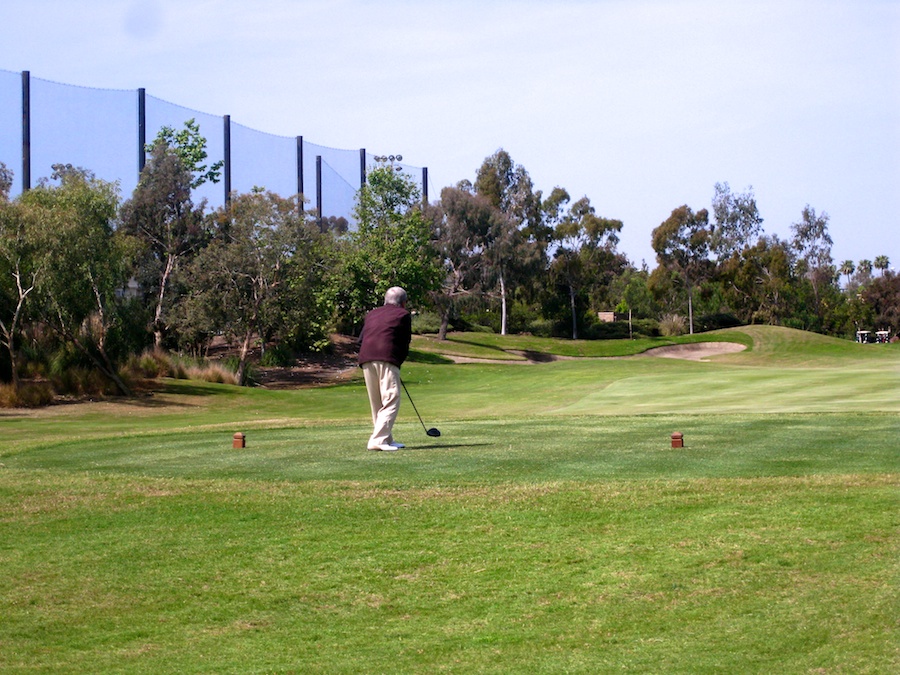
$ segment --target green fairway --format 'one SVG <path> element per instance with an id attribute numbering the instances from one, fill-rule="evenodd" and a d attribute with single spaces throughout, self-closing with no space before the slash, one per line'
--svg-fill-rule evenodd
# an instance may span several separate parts
<path id="1" fill-rule="evenodd" d="M 427 426 L 438 426 L 443 436 L 429 439 L 406 400 L 395 435 L 409 447 L 398 453 L 366 452 L 370 415 L 361 377 L 327 388 L 275 392 L 169 380 L 156 394 L 131 401 L 64 405 L 38 411 L 0 411 L 0 673 L 245 673 L 603 672 L 894 673 L 900 663 L 900 345 L 862 345 L 784 329 L 750 326 L 680 340 L 738 342 L 747 350 L 694 362 L 640 355 L 641 351 L 677 341 L 570 342 L 478 334 L 454 336 L 449 346 L 419 337 L 403 375 Z M 246 433 L 247 448 L 232 449 L 232 433 Z M 670 447 L 674 431 L 683 432 L 685 448 Z"/>

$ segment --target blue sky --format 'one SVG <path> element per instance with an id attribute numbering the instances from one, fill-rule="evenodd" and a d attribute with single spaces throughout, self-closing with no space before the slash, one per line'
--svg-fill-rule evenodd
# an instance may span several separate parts
<path id="1" fill-rule="evenodd" d="M 587 195 L 600 215 L 624 221 L 620 247 L 634 262 L 655 265 L 649 235 L 680 204 L 709 209 L 716 182 L 728 182 L 735 193 L 753 187 L 767 233 L 787 237 L 806 204 L 829 215 L 835 262 L 889 255 L 893 268 L 900 269 L 900 217 L 895 209 L 900 195 L 900 2 L 893 0 L 591 0 L 514 1 L 340 0 L 317 2 L 278 0 L 90 0 L 4 0 L 0 25 L 0 68 L 72 85 L 128 90 L 144 87 L 150 95 L 270 133 L 304 138 L 322 146 L 403 154 L 405 163 L 429 168 L 431 198 L 437 198 L 441 188 L 472 177 L 484 159 L 501 147 L 528 170 L 538 190 L 566 187 L 574 199 Z"/>

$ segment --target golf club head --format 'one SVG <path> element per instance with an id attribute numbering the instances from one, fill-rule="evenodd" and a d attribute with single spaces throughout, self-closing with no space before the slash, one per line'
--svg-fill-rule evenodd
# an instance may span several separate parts
<path id="1" fill-rule="evenodd" d="M 431 428 L 426 431 L 426 434 L 430 437 L 439 437 L 441 436 L 441 432 L 436 428 Z"/>

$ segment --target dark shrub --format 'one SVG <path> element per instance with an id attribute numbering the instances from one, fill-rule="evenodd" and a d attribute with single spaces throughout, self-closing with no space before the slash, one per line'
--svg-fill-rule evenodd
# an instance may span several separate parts
<path id="1" fill-rule="evenodd" d="M 704 332 L 726 328 L 738 327 L 744 324 L 735 316 L 729 313 L 717 313 L 702 316 L 695 322 L 695 329 L 700 332 Z"/>
<path id="2" fill-rule="evenodd" d="M 291 349 L 285 345 L 281 344 L 277 344 L 267 348 L 261 357 L 260 361 L 260 365 L 266 367 L 287 367 L 293 364 L 294 359 L 294 355 Z"/>
<path id="3" fill-rule="evenodd" d="M 584 338 L 593 340 L 600 339 L 625 339 L 629 338 L 629 327 L 627 322 L 615 321 L 617 322 L 597 322 L 585 329 Z"/>
<path id="4" fill-rule="evenodd" d="M 435 334 L 439 332 L 441 323 L 440 316 L 432 312 L 415 313 L 412 317 L 412 332 L 415 334 Z"/>

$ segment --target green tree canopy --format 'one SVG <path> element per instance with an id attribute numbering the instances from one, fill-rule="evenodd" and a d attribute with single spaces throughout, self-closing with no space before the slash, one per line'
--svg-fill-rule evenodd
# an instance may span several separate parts
<path id="1" fill-rule="evenodd" d="M 41 219 L 53 216 L 18 201 L 10 202 L 0 199 L 0 345 L 6 347 L 10 363 L 12 384 L 18 391 L 19 379 L 16 344 L 22 324 L 27 316 L 27 302 L 45 268 L 44 259 L 46 248 L 43 238 L 45 230 L 41 223 Z"/>
<path id="2" fill-rule="evenodd" d="M 667 220 L 652 231 L 652 245 L 661 266 L 677 274 L 684 284 L 687 293 L 690 333 L 694 333 L 693 310 L 693 290 L 712 271 L 709 259 L 711 230 L 708 223 L 708 212 L 705 208 L 695 213 L 690 207 L 684 205 L 675 209 Z"/>
<path id="3" fill-rule="evenodd" d="M 748 323 L 780 324 L 790 314 L 796 293 L 792 257 L 789 244 L 773 236 L 760 238 L 755 245 L 728 259 L 719 271 L 719 278 L 723 286 L 723 292 L 730 308 L 741 321 Z"/>
<path id="4" fill-rule="evenodd" d="M 196 254 L 210 240 L 202 205 L 194 207 L 191 196 L 191 175 L 189 169 L 165 139 L 158 139 L 151 148 L 150 156 L 131 198 L 121 207 L 121 229 L 142 243 L 135 264 L 134 274 L 152 311 L 150 321 L 156 347 L 161 347 L 168 328 L 168 315 L 173 303 L 172 280 L 180 262 Z"/>
<path id="5" fill-rule="evenodd" d="M 74 346 L 126 395 L 131 391 L 118 375 L 117 364 L 107 348 L 108 340 L 118 320 L 118 291 L 124 287 L 129 272 L 127 243 L 123 237 L 114 236 L 113 224 L 118 204 L 118 189 L 116 185 L 95 178 L 91 172 L 69 166 L 54 165 L 54 179 L 59 180 L 58 187 L 46 181 L 21 196 L 21 202 L 31 209 L 40 226 L 34 229 L 42 251 L 40 263 L 42 270 L 36 282 L 35 298 L 42 321 L 66 341 Z"/>
<path id="6" fill-rule="evenodd" d="M 0 161 L 0 202 L 4 202 L 8 201 L 13 181 L 13 172 L 7 168 L 6 164 Z"/>
<path id="7" fill-rule="evenodd" d="M 272 193 L 255 193 L 236 195 L 229 205 L 216 211 L 215 218 L 219 226 L 213 239 L 186 267 L 184 278 L 190 293 L 180 301 L 176 315 L 182 330 L 188 335 L 211 331 L 220 332 L 237 341 L 240 350 L 237 377 L 242 384 L 246 381 L 247 363 L 254 337 L 258 337 L 263 344 L 274 338 L 286 339 L 304 329 L 294 324 L 315 315 L 318 292 L 317 284 L 324 284 L 320 240 L 322 236 L 316 227 L 299 212 L 294 200 L 282 198 Z"/>
<path id="8" fill-rule="evenodd" d="M 743 193 L 732 193 L 729 183 L 715 183 L 715 192 L 712 205 L 714 222 L 710 237 L 710 248 L 720 262 L 745 249 L 753 246 L 762 233 L 762 218 L 759 213 L 752 187 Z"/>
<path id="9" fill-rule="evenodd" d="M 462 189 L 446 188 L 442 191 L 440 206 L 442 219 L 439 224 L 436 245 L 444 267 L 444 279 L 440 289 L 434 297 L 441 316 L 440 339 L 445 339 L 450 317 L 456 299 L 462 296 L 483 294 L 486 280 L 490 278 L 490 260 L 485 254 L 492 242 L 492 233 L 504 230 L 506 218 L 487 198 Z"/>
<path id="10" fill-rule="evenodd" d="M 822 299 L 827 287 L 831 285 L 835 272 L 831 255 L 832 239 L 828 231 L 829 215 L 825 213 L 817 214 L 814 208 L 806 204 L 803 210 L 801 220 L 791 225 L 792 235 L 791 246 L 797 257 L 798 274 L 809 281 L 813 296 L 813 309 L 820 322 L 823 318 L 823 310 Z"/>
<path id="11" fill-rule="evenodd" d="M 172 149 L 187 170 L 191 173 L 192 177 L 190 184 L 190 189 L 196 189 L 206 182 L 218 183 L 224 163 L 222 159 L 209 167 L 204 163 L 208 156 L 206 151 L 207 145 L 206 138 L 200 134 L 199 125 L 193 117 L 184 123 L 184 128 L 176 131 L 174 127 L 164 126 L 160 129 L 154 142 L 147 146 L 147 151 L 153 153 L 157 145 L 161 143 Z"/>
<path id="12" fill-rule="evenodd" d="M 594 287 L 608 285 L 615 256 L 615 249 L 618 242 L 618 233 L 623 225 L 621 221 L 599 217 L 587 196 L 575 201 L 564 214 L 556 218 L 556 227 L 553 238 L 557 245 L 550 268 L 551 276 L 567 287 L 573 339 L 578 339 L 578 324 L 577 297 L 581 289 L 588 290 L 588 296 L 598 297 Z M 550 196 L 557 198 L 558 208 L 568 201 L 566 191 L 557 188 Z M 545 212 L 551 210 L 545 206 Z"/>
<path id="13" fill-rule="evenodd" d="M 485 271 L 494 281 L 501 303 L 501 335 L 506 333 L 508 309 L 508 299 L 515 285 L 528 277 L 543 260 L 551 234 L 543 225 L 540 194 L 534 191 L 531 179 L 524 167 L 515 164 L 509 154 L 501 148 L 493 155 L 486 158 L 479 169 L 473 186 L 475 193 L 482 197 L 503 215 L 502 219 L 495 218 L 484 242 Z"/>
<path id="14" fill-rule="evenodd" d="M 409 176 L 388 166 L 375 168 L 368 173 L 367 182 L 359 190 L 354 211 L 357 229 L 349 234 L 341 250 L 342 272 L 336 277 L 341 286 L 335 290 L 342 322 L 354 326 L 359 326 L 366 312 L 380 303 L 387 289 L 395 285 L 406 288 L 411 306 L 424 302 L 440 286 L 442 275 L 441 266 L 435 250 L 430 222 L 423 212 L 420 189 Z"/>

